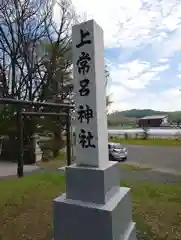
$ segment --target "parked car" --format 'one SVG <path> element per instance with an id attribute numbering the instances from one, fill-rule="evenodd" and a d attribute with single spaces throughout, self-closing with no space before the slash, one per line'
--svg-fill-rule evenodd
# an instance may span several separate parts
<path id="1" fill-rule="evenodd" d="M 117 161 L 122 162 L 120 161 L 125 161 L 127 160 L 127 156 L 128 152 L 126 148 L 124 147 L 119 143 L 113 143 L 109 142 L 108 144 L 109 154 L 109 160 L 112 161 Z"/>

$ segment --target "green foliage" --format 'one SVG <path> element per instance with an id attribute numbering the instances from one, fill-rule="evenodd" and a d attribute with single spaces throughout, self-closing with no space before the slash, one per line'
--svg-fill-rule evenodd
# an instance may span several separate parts
<path id="1" fill-rule="evenodd" d="M 177 121 L 181 122 L 181 111 L 176 111 L 174 112 L 169 112 L 168 115 L 170 121 L 172 121 L 177 122 Z"/>
<path id="2" fill-rule="evenodd" d="M 148 138 L 148 129 L 147 128 L 143 128 L 143 130 L 144 130 L 142 139 L 145 140 L 149 139 Z"/>
<path id="3" fill-rule="evenodd" d="M 116 126 L 125 127 L 123 126 L 132 127 L 136 127 L 136 120 L 133 118 L 128 118 L 123 115 L 122 112 L 117 112 L 119 111 L 115 112 L 111 114 L 108 115 L 108 126 Z"/>
<path id="4" fill-rule="evenodd" d="M 0 114 L 0 135 L 15 135 L 15 134 L 17 130 L 17 123 L 16 125 L 17 120 L 14 108 L 13 106 L 8 106 L 4 107 L 4 108 Z"/>
<path id="5" fill-rule="evenodd" d="M 123 116 L 133 118 L 141 118 L 146 116 L 159 115 L 167 115 L 167 112 L 161 111 L 156 111 L 149 109 L 142 109 L 144 110 L 140 109 L 142 110 L 138 109 L 131 109 L 133 110 L 128 110 L 120 112 Z"/>
<path id="6" fill-rule="evenodd" d="M 168 120 L 170 121 L 177 122 L 181 122 L 181 111 L 167 112 L 161 111 L 157 111 L 150 109 L 130 109 L 132 110 L 118 111 L 108 115 L 108 123 L 110 126 L 113 125 L 119 125 L 124 124 L 129 125 L 136 126 L 138 119 L 146 116 L 159 115 L 168 115 Z"/>
<path id="7" fill-rule="evenodd" d="M 110 138 L 110 141 L 113 142 L 118 142 L 122 144 L 135 145 L 156 146 L 177 146 L 175 147 L 181 146 L 181 143 L 178 141 L 174 139 L 146 139 L 148 140 L 140 139 L 127 139 L 127 140 L 114 137 L 115 138 Z"/>
<path id="8" fill-rule="evenodd" d="M 128 138 L 128 133 L 124 133 L 124 137 L 126 141 Z"/>

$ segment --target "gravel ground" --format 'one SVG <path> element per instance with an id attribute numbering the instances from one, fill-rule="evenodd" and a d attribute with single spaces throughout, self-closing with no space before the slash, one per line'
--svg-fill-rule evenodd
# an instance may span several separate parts
<path id="1" fill-rule="evenodd" d="M 121 169 L 121 180 L 138 181 L 147 181 L 151 183 L 158 184 L 175 183 L 181 183 L 181 175 L 172 174 L 170 173 L 166 173 L 155 171 L 150 170 L 148 171 L 133 171 L 125 169 Z"/>
<path id="2" fill-rule="evenodd" d="M 171 173 L 162 172 L 153 170 L 139 171 L 134 171 L 126 169 L 120 168 L 120 178 L 121 180 L 130 181 L 147 181 L 154 184 L 162 184 L 171 183 L 169 184 L 176 183 L 181 183 L 181 175 L 179 175 Z M 62 168 L 58 171 L 61 171 L 63 174 L 64 172 L 64 168 Z"/>
<path id="3" fill-rule="evenodd" d="M 134 171 L 120 168 L 120 178 L 121 180 L 134 181 L 147 181 L 151 183 L 158 184 L 162 184 L 171 183 L 169 184 L 176 183 L 181 183 L 181 175 L 171 174 L 173 173 L 167 173 L 156 171 L 149 170 L 147 171 Z M 63 167 L 61 171 L 60 172 L 64 173 L 64 169 Z"/>
<path id="4" fill-rule="evenodd" d="M 181 183 L 181 175 L 179 175 L 168 173 L 161 172 L 149 170 L 147 171 L 135 171 L 124 169 L 120 169 L 120 178 L 121 180 L 130 181 L 147 181 L 154 184 L 168 184 Z M 40 169 L 37 168 L 33 170 L 28 172 L 24 172 L 24 176 L 33 174 L 33 173 L 49 171 L 58 171 L 63 174 L 64 174 L 64 169 L 62 170 L 58 170 Z M 0 176 L 0 180 L 1 179 L 13 178 L 17 176 L 14 174 L 15 175 L 4 176 Z"/>

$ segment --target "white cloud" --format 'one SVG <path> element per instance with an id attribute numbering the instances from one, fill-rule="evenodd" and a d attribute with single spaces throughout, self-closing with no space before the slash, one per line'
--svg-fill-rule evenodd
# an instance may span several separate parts
<path id="1" fill-rule="evenodd" d="M 120 46 L 120 43 L 118 37 L 118 32 L 120 28 L 121 23 L 125 23 L 130 16 L 134 15 L 138 11 L 141 6 L 140 0 L 133 0 L 135 1 L 130 0 L 124 1 L 125 2 L 118 0 L 114 0 L 111 2 L 107 0 L 103 1 L 103 0 L 96 1 L 98 0 L 87 1 L 81 0 L 74 0 L 72 1 L 78 12 L 83 14 L 85 11 L 88 19 L 94 18 L 97 23 L 103 28 L 104 32 L 105 42 L 105 46 L 107 47 L 111 47 Z"/>
<path id="2" fill-rule="evenodd" d="M 173 54 L 181 49 L 181 43 L 180 39 L 181 31 L 180 25 L 181 19 L 181 0 L 149 0 L 145 1 L 139 0 L 129 0 L 125 1 L 115 0 L 110 1 L 106 0 L 94 0 L 90 1 L 80 0 L 72 0 L 77 11 L 82 14 L 86 12 L 87 20 L 93 18 L 103 28 L 104 32 L 105 47 L 113 48 L 117 47 L 124 50 L 125 48 L 129 50 L 125 54 L 130 57 L 135 50 L 140 49 L 149 43 L 152 50 L 153 60 L 141 61 L 139 58 L 125 63 L 117 59 L 117 63 L 112 63 L 108 60 L 110 68 L 112 84 L 109 89 L 113 102 L 112 109 L 144 108 L 148 108 L 168 110 L 175 110 L 180 109 L 181 94 L 178 90 L 179 88 L 175 88 L 164 90 L 160 90 L 160 93 L 154 93 L 149 90 L 150 83 L 153 81 L 159 81 L 160 77 L 159 73 L 163 72 L 169 68 L 169 61 Z M 177 77 L 181 79 L 181 75 L 178 71 Z"/>
<path id="3" fill-rule="evenodd" d="M 177 71 L 178 70 L 180 73 L 181 69 L 181 63 L 179 63 Z"/>
<path id="4" fill-rule="evenodd" d="M 109 110 L 111 112 L 117 110 L 125 110 L 130 108 L 130 103 L 132 98 L 133 99 L 136 95 L 137 94 L 130 90 L 129 90 L 122 86 L 119 86 L 119 87 L 113 84 L 111 86 L 109 90 L 110 96 L 111 101 L 113 102 L 110 107 Z M 129 102 L 128 100 L 129 98 Z"/>
<path id="5" fill-rule="evenodd" d="M 168 57 L 169 55 L 169 57 L 173 56 L 174 53 L 181 50 L 181 43 L 180 39 L 181 33 L 181 28 L 178 28 L 166 41 L 162 43 L 162 47 L 161 48 L 159 52 L 158 50 L 158 55 L 161 55 L 164 59 L 164 57 Z"/>
<path id="6" fill-rule="evenodd" d="M 173 95 L 177 92 L 179 95 L 178 89 L 173 89 L 168 91 L 164 91 L 158 94 L 150 93 L 148 87 L 151 81 L 156 81 L 160 80 L 160 76 L 157 74 L 169 68 L 169 64 L 158 66 L 153 68 L 148 62 L 144 62 L 137 60 L 125 64 L 121 64 L 117 66 L 110 67 L 111 71 L 111 76 L 112 84 L 109 93 L 111 93 L 111 99 L 113 103 L 109 111 L 114 111 L 117 109 L 122 110 L 134 108 L 149 108 L 158 109 L 173 110 Z M 181 99 L 181 93 L 180 96 L 180 101 Z M 176 109 L 176 104 L 174 106 Z M 179 109 L 179 103 L 178 106 Z"/>
<path id="7" fill-rule="evenodd" d="M 167 58 L 163 58 L 159 60 L 160 63 L 164 63 L 169 61 L 169 59 Z"/>
<path id="8" fill-rule="evenodd" d="M 145 62 L 142 62 L 138 60 L 136 60 L 125 64 L 115 65 L 115 62 L 114 65 L 110 66 L 111 70 L 111 74 L 110 74 L 112 81 L 112 83 L 116 83 L 124 86 L 128 88 L 144 88 L 147 82 L 142 83 L 140 82 L 140 78 L 143 74 L 147 73 L 146 72 L 149 68 L 149 63 Z M 149 81 L 148 78 L 147 80 Z"/>
<path id="9" fill-rule="evenodd" d="M 180 22 L 181 3 L 180 0 L 154 0 L 148 1 L 134 0 L 121 1 L 119 0 L 112 0 L 112 2 L 105 0 L 94 0 L 90 1 L 80 0 L 73 0 L 73 3 L 79 13 L 84 13 L 86 11 L 87 19 L 94 18 L 103 29 L 105 36 L 105 46 L 108 47 L 122 46 L 123 47 L 133 46 L 135 47 L 141 44 L 145 44 L 150 43 L 154 40 L 162 41 L 166 41 L 164 45 L 159 50 L 164 56 L 168 56 L 174 52 L 181 47 L 178 35 L 180 34 L 180 30 L 177 33 L 173 34 L 172 41 L 175 41 L 175 44 L 170 44 L 170 40 L 166 38 L 168 38 L 168 34 L 165 30 L 171 31 L 176 30 L 179 28 Z"/>
<path id="10" fill-rule="evenodd" d="M 155 67 L 152 68 L 152 71 L 160 72 L 164 71 L 169 68 L 169 64 L 164 65 Z"/>
<path id="11" fill-rule="evenodd" d="M 127 93 L 127 99 L 125 94 L 123 99 L 121 96 L 121 92 L 119 95 L 119 89 L 115 88 L 116 93 L 114 97 L 112 97 L 113 103 L 110 109 L 110 113 L 112 111 L 118 110 L 135 109 L 146 109 L 148 108 L 156 110 L 171 111 L 180 110 L 181 94 L 181 93 L 178 86 L 178 88 L 172 88 L 168 90 L 163 91 L 158 94 L 150 93 L 146 91 L 139 92 L 139 94 L 135 94 Z"/>
<path id="12" fill-rule="evenodd" d="M 148 86 L 151 81 L 155 80 L 159 80 L 159 76 L 157 76 L 160 72 L 164 71 L 169 68 L 169 64 L 154 67 L 153 68 L 149 62 L 143 62 L 138 59 L 127 63 L 115 65 L 115 63 L 111 65 L 110 66 L 110 74 L 113 85 L 115 83 L 130 89 L 142 89 Z"/>
<path id="13" fill-rule="evenodd" d="M 180 1 L 176 0 L 171 0 L 166 2 L 164 1 L 165 8 L 166 7 L 167 9 L 167 13 L 166 11 L 165 18 L 163 19 L 163 23 L 167 28 L 167 29 L 172 31 L 176 29 L 177 29 L 178 25 L 179 27 L 180 21 L 180 16 L 181 6 Z"/>

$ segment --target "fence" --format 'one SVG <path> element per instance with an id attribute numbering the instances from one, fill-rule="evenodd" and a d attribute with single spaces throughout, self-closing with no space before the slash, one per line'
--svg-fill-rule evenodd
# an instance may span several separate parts
<path id="1" fill-rule="evenodd" d="M 147 132 L 148 139 L 181 139 L 181 130 L 179 129 L 149 129 Z M 139 139 L 143 138 L 144 132 L 144 130 L 142 129 L 128 129 L 130 130 L 124 129 L 120 130 L 112 129 L 114 130 L 110 129 L 108 131 L 108 136 L 111 137 L 115 137 L 125 139 L 125 138 L 132 139 Z"/>

